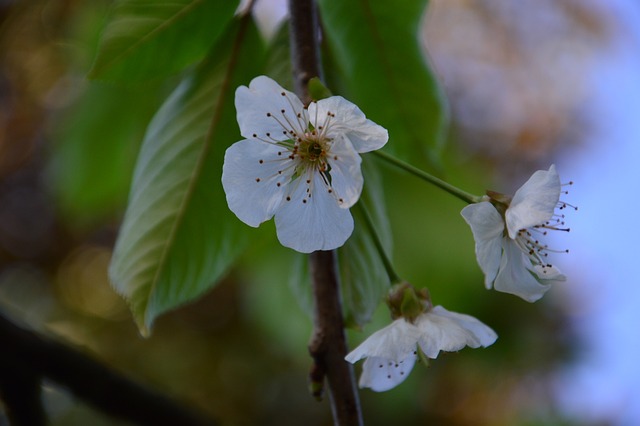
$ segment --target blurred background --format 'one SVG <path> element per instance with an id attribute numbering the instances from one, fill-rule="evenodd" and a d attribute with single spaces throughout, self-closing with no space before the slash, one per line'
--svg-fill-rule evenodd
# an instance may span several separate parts
<path id="1" fill-rule="evenodd" d="M 533 305 L 509 295 L 486 291 L 474 257 L 472 234 L 459 215 L 461 202 L 393 169 L 384 169 L 388 206 L 394 232 L 396 269 L 414 285 L 429 287 L 434 302 L 477 317 L 498 331 L 499 340 L 490 348 L 443 355 L 428 367 L 418 366 L 404 384 L 385 394 L 361 391 L 366 425 L 640 425 L 639 311 L 640 281 L 633 272 L 639 234 L 631 219 L 640 206 L 632 191 L 639 184 L 640 86 L 640 5 L 631 0 L 432 0 L 421 31 L 425 52 L 449 98 L 452 123 L 444 161 L 447 180 L 478 195 L 488 188 L 507 193 L 518 188 L 532 172 L 555 163 L 564 182 L 575 182 L 565 200 L 580 207 L 568 217 L 571 233 L 553 236 L 552 247 L 571 250 L 553 260 L 570 278 Z M 132 89 L 85 80 L 110 3 L 105 0 L 0 0 L 0 310 L 6 315 L 79 348 L 127 376 L 208 413 L 225 425 L 331 425 L 328 403 L 315 401 L 306 391 L 309 362 L 306 347 L 312 325 L 286 284 L 292 254 L 270 240 L 252 249 L 222 283 L 202 299 L 160 318 L 150 339 L 141 339 L 124 302 L 109 286 L 106 269 L 126 201 L 129 181 L 145 126 L 175 82 Z M 85 405 L 53 383 L 45 383 L 46 406 L 53 425 L 122 425 Z M 266 35 L 284 17 L 283 1 L 260 0 L 256 12 Z M 349 331 L 352 347 L 389 320 L 384 306 L 363 332 Z"/>

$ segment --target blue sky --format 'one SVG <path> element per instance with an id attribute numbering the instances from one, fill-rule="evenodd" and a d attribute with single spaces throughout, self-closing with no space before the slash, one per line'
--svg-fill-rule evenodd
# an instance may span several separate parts
<path id="1" fill-rule="evenodd" d="M 603 55 L 592 70 L 593 96 L 589 100 L 597 118 L 594 132 L 588 135 L 580 151 L 566 151 L 556 159 L 562 178 L 575 181 L 568 199 L 579 205 L 579 211 L 571 215 L 570 224 L 572 230 L 569 238 L 562 238 L 561 243 L 569 245 L 571 253 L 559 262 L 571 279 L 561 293 L 570 309 L 575 326 L 586 344 L 579 363 L 558 376 L 559 397 L 567 413 L 584 421 L 611 421 L 617 425 L 640 425 L 640 282 L 637 271 L 640 258 L 636 245 L 640 236 L 635 220 L 640 209 L 637 192 L 640 181 L 640 5 L 632 0 L 602 0 L 620 22 L 614 26 L 617 33 L 612 49 Z"/>

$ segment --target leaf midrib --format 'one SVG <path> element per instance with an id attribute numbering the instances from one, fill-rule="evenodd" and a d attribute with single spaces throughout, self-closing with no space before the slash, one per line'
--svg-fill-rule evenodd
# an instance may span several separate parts
<path id="1" fill-rule="evenodd" d="M 235 40 L 220 91 L 221 95 L 215 104 L 214 111 L 208 130 L 205 136 L 205 143 L 201 153 L 199 156 L 195 170 L 190 180 L 182 202 L 180 204 L 175 220 L 164 248 L 163 249 L 157 269 L 151 284 L 144 312 L 143 319 L 146 325 L 149 306 L 149 301 L 153 295 L 162 273 L 166 265 L 166 261 L 169 252 L 174 243 L 177 232 L 187 209 L 188 202 L 192 197 L 195 186 L 202 171 L 204 162 L 213 142 L 212 137 L 213 132 L 220 120 L 222 111 L 224 107 L 224 102 L 227 98 L 232 78 L 232 71 L 236 64 L 239 53 L 239 46 L 244 36 L 249 20 L 246 15 L 243 18 Z"/>

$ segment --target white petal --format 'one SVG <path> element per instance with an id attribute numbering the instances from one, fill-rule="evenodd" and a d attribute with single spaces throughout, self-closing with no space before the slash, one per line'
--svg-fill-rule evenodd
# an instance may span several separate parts
<path id="1" fill-rule="evenodd" d="M 272 217 L 282 202 L 284 197 L 286 184 L 290 179 L 293 172 L 292 162 L 286 154 L 286 150 L 277 146 L 255 140 L 243 140 L 234 144 L 226 150 L 222 174 L 222 182 L 229 208 L 233 211 L 240 220 L 249 225 L 255 227 Z M 283 152 L 279 157 L 278 152 Z"/>
<path id="2" fill-rule="evenodd" d="M 509 237 L 514 239 L 518 231 L 523 229 L 542 224 L 552 217 L 560 196 L 561 186 L 560 179 L 553 164 L 548 171 L 540 170 L 535 172 L 530 178 L 515 194 L 508 209 L 507 210 L 505 216 Z"/>
<path id="3" fill-rule="evenodd" d="M 243 86 L 238 87 L 235 94 L 235 103 L 237 114 L 237 120 L 241 131 L 241 135 L 247 139 L 256 137 L 271 140 L 271 138 L 278 140 L 284 140 L 289 139 L 290 135 L 283 135 L 284 131 L 294 130 L 299 133 L 307 129 L 308 121 L 304 115 L 298 119 L 297 113 L 304 114 L 303 104 L 295 94 L 284 89 L 273 80 L 265 76 L 258 76 L 251 81 L 249 87 Z M 271 114 L 270 118 L 267 113 Z"/>
<path id="4" fill-rule="evenodd" d="M 505 238 L 503 240 L 503 255 L 499 272 L 494 284 L 496 290 L 516 295 L 529 302 L 534 302 L 542 297 L 546 291 L 550 288 L 550 284 L 544 284 L 539 282 L 529 269 L 531 264 L 528 258 L 512 240 Z"/>
<path id="5" fill-rule="evenodd" d="M 494 330 L 489 327 L 474 317 L 464 314 L 449 311 L 441 306 L 435 306 L 430 312 L 435 315 L 443 317 L 449 318 L 455 321 L 472 334 L 475 338 L 473 344 L 468 342 L 467 346 L 474 348 L 479 346 L 486 347 L 492 345 L 498 337 Z M 474 345 L 476 341 L 479 345 Z"/>
<path id="6" fill-rule="evenodd" d="M 441 315 L 442 310 L 432 310 L 418 317 L 416 321 L 416 326 L 421 330 L 421 336 L 419 342 L 419 346 L 426 356 L 430 358 L 436 358 L 441 350 L 449 352 L 457 351 L 467 346 L 476 348 L 482 345 L 481 337 L 486 339 L 484 341 L 489 341 L 486 335 L 486 330 L 479 335 L 474 334 L 477 326 L 467 329 L 468 322 L 461 322 L 460 319 L 449 315 Z"/>
<path id="7" fill-rule="evenodd" d="M 541 281 L 542 280 L 545 284 L 553 284 L 566 281 L 566 276 L 561 273 L 559 269 L 554 266 L 547 266 L 543 267 L 540 265 L 535 265 L 533 270 Z"/>
<path id="8" fill-rule="evenodd" d="M 283 201 L 275 215 L 276 229 L 279 241 L 285 246 L 303 253 L 308 253 L 319 250 L 331 250 L 342 246 L 352 233 L 354 225 L 350 210 L 339 207 L 337 199 L 329 192 L 320 174 L 308 172 L 296 178 L 289 186 L 292 191 L 287 194 L 291 199 Z"/>
<path id="9" fill-rule="evenodd" d="M 481 202 L 467 206 L 460 212 L 466 222 L 470 225 L 476 244 L 475 250 L 478 263 L 485 275 L 485 287 L 490 290 L 498 272 L 502 251 L 502 235 L 504 231 L 504 223 L 500 215 L 492 204 L 488 202 Z"/>
<path id="10" fill-rule="evenodd" d="M 320 100 L 317 103 L 313 102 L 309 105 L 309 116 L 312 123 L 317 128 L 320 126 L 326 127 L 327 122 L 329 124 L 327 136 L 331 137 L 335 137 L 340 134 L 344 134 L 352 143 L 357 152 L 362 153 L 379 149 L 387 143 L 388 139 L 388 133 L 386 129 L 370 120 L 366 118 L 363 112 L 354 104 L 339 96 L 334 96 Z M 328 117 L 330 111 L 335 117 Z"/>
<path id="11" fill-rule="evenodd" d="M 377 331 L 370 336 L 360 345 L 345 357 L 348 362 L 354 363 L 363 358 L 371 357 L 384 359 L 393 362 L 399 362 L 407 359 L 414 355 L 417 348 L 417 343 L 420 337 L 420 331 L 417 327 L 401 318 L 394 321 L 389 325 Z"/>
<path id="12" fill-rule="evenodd" d="M 417 356 L 412 354 L 411 356 L 403 360 L 397 362 L 382 358 L 376 357 L 368 357 L 363 364 L 362 371 L 359 381 L 359 388 L 370 388 L 374 391 L 381 392 L 389 390 L 400 384 L 406 379 L 413 367 L 416 361 Z"/>
<path id="13" fill-rule="evenodd" d="M 354 150 L 350 141 L 341 135 L 333 140 L 329 155 L 327 161 L 330 166 L 331 185 L 335 197 L 338 201 L 339 206 L 343 208 L 349 208 L 357 202 L 360 196 L 363 185 L 363 178 L 361 170 L 361 156 Z"/>

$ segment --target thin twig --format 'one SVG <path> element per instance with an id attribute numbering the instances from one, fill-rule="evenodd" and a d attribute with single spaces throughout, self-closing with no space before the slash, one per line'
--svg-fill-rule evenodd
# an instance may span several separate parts
<path id="1" fill-rule="evenodd" d="M 357 426 L 363 424 L 359 400 L 352 366 L 344 360 L 347 351 L 340 295 L 340 288 L 336 265 L 336 251 L 318 251 L 310 254 L 311 273 L 315 305 L 314 316 L 314 330 L 309 346 L 309 351 L 314 361 L 310 374 L 312 392 L 317 396 L 321 396 L 325 376 L 327 380 L 334 423 L 340 426 Z M 319 38 L 315 5 L 314 0 L 289 0 L 291 51 L 295 89 L 299 97 L 307 104 L 310 100 L 308 89 L 308 81 L 314 77 L 321 77 L 318 43 Z"/>
<path id="2" fill-rule="evenodd" d="M 184 408 L 165 396 L 151 391 L 128 379 L 77 350 L 17 325 L 0 314 L 0 340 L 2 347 L 0 358 L 0 375 L 4 381 L 11 379 L 12 372 L 6 369 L 18 363 L 31 378 L 46 377 L 66 388 L 79 398 L 111 416 L 144 425 L 168 425 L 213 426 L 217 423 L 189 409 Z M 37 425 L 42 423 L 25 423 Z M 11 387 L 6 391 L 13 392 Z M 2 397 L 6 402 L 6 394 Z"/>

